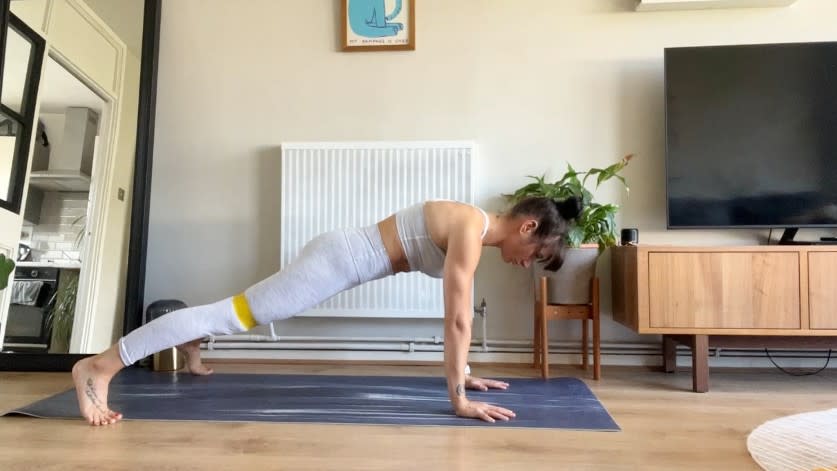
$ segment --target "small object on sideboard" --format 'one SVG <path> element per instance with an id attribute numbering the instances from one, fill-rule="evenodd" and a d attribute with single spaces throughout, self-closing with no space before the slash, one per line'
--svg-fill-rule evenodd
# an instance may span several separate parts
<path id="1" fill-rule="evenodd" d="M 621 231 L 621 245 L 638 245 L 638 228 L 623 228 Z"/>

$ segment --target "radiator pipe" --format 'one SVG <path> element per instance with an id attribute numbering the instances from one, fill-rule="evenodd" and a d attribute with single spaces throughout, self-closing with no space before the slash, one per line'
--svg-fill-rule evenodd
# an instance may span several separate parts
<path id="1" fill-rule="evenodd" d="M 351 350 L 361 350 L 368 347 L 389 344 L 387 349 L 411 351 L 443 351 L 443 338 L 436 336 L 427 338 L 391 337 L 339 337 L 317 336 L 278 336 L 274 338 L 266 335 L 248 335 L 237 334 L 218 337 L 210 337 L 206 345 L 209 350 L 220 348 L 238 348 L 279 349 L 303 346 L 309 346 L 307 349 L 316 349 L 310 346 L 330 350 L 355 347 Z M 494 352 L 503 351 L 509 351 L 532 352 L 532 340 L 496 340 L 480 344 L 472 345 L 472 351 Z M 656 344 L 622 343 L 608 343 L 607 348 L 611 351 L 619 350 L 630 351 L 644 350 L 659 351 L 660 346 Z M 550 349 L 579 349 L 580 341 L 554 341 L 549 343 Z M 401 347 L 391 347 L 396 343 Z"/>
<path id="2" fill-rule="evenodd" d="M 420 342 L 418 338 L 331 337 L 305 336 L 290 336 L 274 339 L 268 336 L 246 335 L 231 335 L 222 337 L 212 337 L 202 346 L 209 350 L 313 350 L 336 351 L 393 351 L 416 352 L 443 352 L 442 338 L 433 337 L 431 342 Z M 623 343 L 616 342 L 603 344 L 602 349 L 609 355 L 661 355 L 661 346 L 657 343 Z M 525 340 L 504 340 L 489 342 L 490 345 L 472 344 L 468 351 L 490 353 L 532 353 L 532 342 Z M 771 355 L 777 358 L 821 358 L 823 353 L 792 349 L 777 349 Z M 579 341 L 557 341 L 548 343 L 552 353 L 580 354 Z M 763 358 L 763 350 L 725 348 L 717 351 L 725 356 Z M 689 348 L 678 345 L 678 351 L 686 356 L 690 356 Z"/>
<path id="3" fill-rule="evenodd" d="M 444 345 L 419 345 L 408 343 L 310 343 L 299 343 L 287 342 L 278 344 L 265 342 L 259 343 L 235 342 L 220 342 L 212 345 L 209 349 L 214 351 L 230 349 L 243 350 L 309 350 L 332 351 L 402 351 L 410 353 L 417 352 L 444 352 Z M 496 347 L 489 350 L 493 353 L 531 353 L 533 349 L 524 347 Z M 552 353 L 580 353 L 577 345 L 562 348 L 557 346 L 550 346 Z M 469 351 L 475 353 L 484 352 L 483 347 L 479 345 L 471 346 Z"/>
<path id="4" fill-rule="evenodd" d="M 379 342 L 402 343 L 412 343 L 443 344 L 443 338 L 439 336 L 429 337 L 353 337 L 331 336 L 278 336 L 274 334 L 272 335 L 244 334 L 235 334 L 216 337 L 211 335 L 210 339 L 216 342 L 238 341 L 239 342 L 310 342 L 365 342 L 374 343 Z"/>

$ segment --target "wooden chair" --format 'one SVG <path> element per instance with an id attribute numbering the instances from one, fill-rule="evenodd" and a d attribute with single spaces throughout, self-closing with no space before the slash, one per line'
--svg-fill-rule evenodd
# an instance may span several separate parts
<path id="1" fill-rule="evenodd" d="M 597 277 L 593 277 L 590 284 L 591 296 L 591 302 L 587 304 L 548 304 L 547 277 L 541 276 L 535 303 L 534 316 L 534 350 L 533 367 L 541 369 L 542 376 L 545 380 L 549 375 L 548 348 L 548 321 L 560 319 L 577 319 L 582 321 L 582 368 L 586 370 L 588 366 L 588 320 L 592 320 L 593 328 L 593 379 L 600 380 L 600 326 L 599 303 L 599 281 Z"/>

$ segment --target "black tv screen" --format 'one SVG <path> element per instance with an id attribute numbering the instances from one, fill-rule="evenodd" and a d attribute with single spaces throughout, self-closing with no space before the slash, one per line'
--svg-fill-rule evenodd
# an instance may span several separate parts
<path id="1" fill-rule="evenodd" d="M 746 227 L 814 227 L 837 226 L 837 42 L 669 48 L 664 51 L 666 137 L 667 221 L 670 228 Z"/>

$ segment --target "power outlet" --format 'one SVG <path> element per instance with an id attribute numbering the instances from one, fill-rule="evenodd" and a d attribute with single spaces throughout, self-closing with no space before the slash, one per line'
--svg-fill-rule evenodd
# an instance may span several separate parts
<path id="1" fill-rule="evenodd" d="M 32 237 L 34 230 L 32 226 L 23 226 L 21 229 L 20 239 L 19 242 L 25 244 L 31 244 L 32 240 Z"/>
<path id="2" fill-rule="evenodd" d="M 118 191 L 118 198 L 120 201 L 124 201 L 125 197 L 125 191 L 123 188 L 119 188 Z"/>

